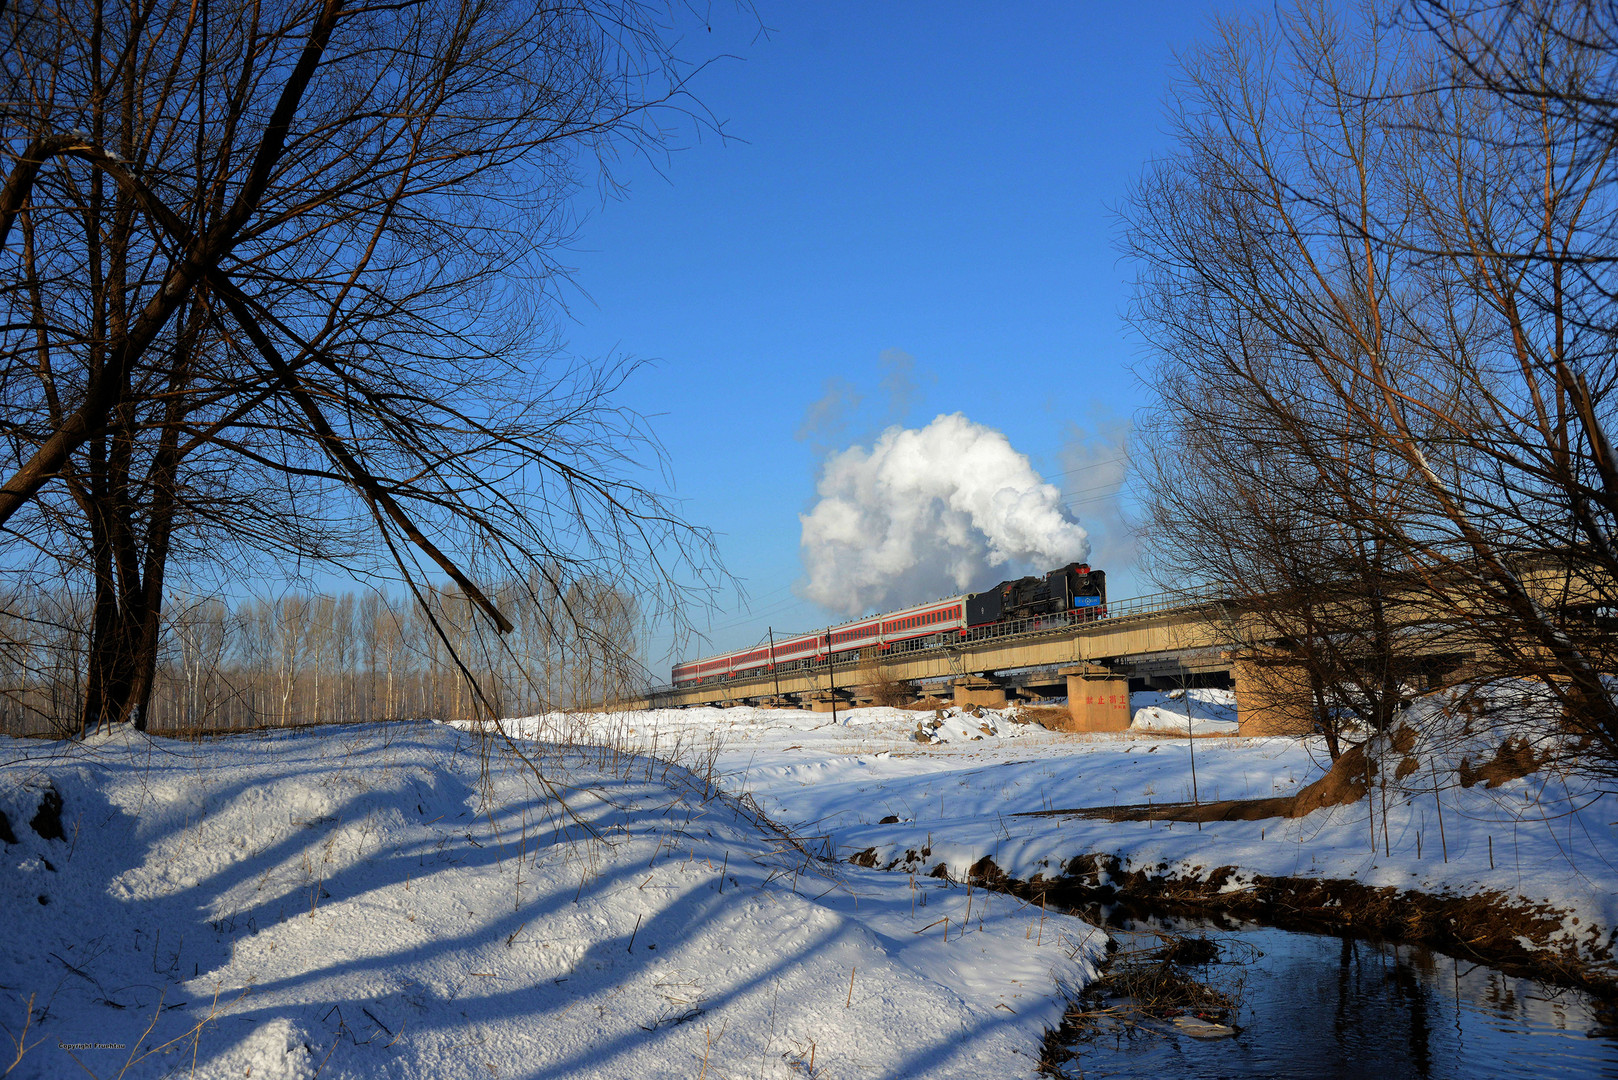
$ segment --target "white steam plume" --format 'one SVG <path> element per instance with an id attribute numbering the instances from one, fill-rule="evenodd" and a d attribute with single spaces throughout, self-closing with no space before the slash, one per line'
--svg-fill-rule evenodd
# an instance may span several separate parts
<path id="1" fill-rule="evenodd" d="M 808 515 L 800 515 L 806 579 L 799 590 L 804 597 L 833 611 L 849 615 L 910 604 L 992 583 L 996 568 L 1045 570 L 1088 557 L 1090 546 L 1085 530 L 1063 515 L 1058 488 L 1041 480 L 1025 455 L 1015 451 L 1004 434 L 956 414 L 939 416 L 923 429 L 889 428 L 869 450 L 856 446 L 827 457 L 817 487 L 819 502 Z"/>

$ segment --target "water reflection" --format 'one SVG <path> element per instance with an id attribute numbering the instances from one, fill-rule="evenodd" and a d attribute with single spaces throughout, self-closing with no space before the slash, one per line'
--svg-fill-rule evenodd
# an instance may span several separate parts
<path id="1" fill-rule="evenodd" d="M 1208 1042 L 1181 1035 L 1133 1036 L 1119 1029 L 1074 1045 L 1078 1056 L 1063 1068 L 1070 1077 L 1285 1077 L 1303 1080 L 1356 1080 L 1371 1077 L 1393 1080 L 1471 1080 L 1478 1077 L 1618 1077 L 1618 1034 L 1610 1007 L 1581 992 L 1548 987 L 1421 948 L 1247 926 L 1232 929 L 1154 921 L 1152 927 L 1176 930 L 1201 929 L 1216 937 L 1246 942 L 1264 955 L 1246 968 L 1238 1037 Z"/>

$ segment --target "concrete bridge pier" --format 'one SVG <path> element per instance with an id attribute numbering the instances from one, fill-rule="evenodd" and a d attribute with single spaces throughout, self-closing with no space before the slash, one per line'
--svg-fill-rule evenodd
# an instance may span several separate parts
<path id="1" fill-rule="evenodd" d="M 1314 700 L 1307 676 L 1297 664 L 1270 657 L 1239 657 L 1232 660 L 1231 671 L 1235 686 L 1238 725 L 1240 736 L 1299 736 L 1311 733 L 1315 728 Z"/>
<path id="2" fill-rule="evenodd" d="M 978 706 L 997 709 L 1004 708 L 1007 704 L 1006 690 L 994 680 L 981 676 L 974 675 L 955 679 L 950 682 L 954 690 L 954 703 L 959 707 Z"/>
<path id="3" fill-rule="evenodd" d="M 1128 677 L 1098 664 L 1080 664 L 1059 669 L 1058 674 L 1067 677 L 1070 724 L 1068 730 L 1080 732 L 1123 731 L 1128 729 L 1131 721 Z"/>
<path id="4" fill-rule="evenodd" d="M 806 695 L 811 710 L 815 712 L 831 712 L 835 709 L 845 709 L 850 707 L 852 700 L 852 694 L 845 689 L 839 688 L 835 690 L 820 690 L 811 692 Z"/>

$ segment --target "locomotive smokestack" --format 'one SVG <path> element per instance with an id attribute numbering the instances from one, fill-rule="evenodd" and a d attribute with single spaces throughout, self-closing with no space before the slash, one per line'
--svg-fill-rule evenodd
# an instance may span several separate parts
<path id="1" fill-rule="evenodd" d="M 1062 512 L 1059 489 L 1043 480 L 1003 434 L 956 414 L 941 415 L 922 429 L 889 428 L 870 449 L 856 446 L 827 457 L 817 484 L 818 504 L 801 518 L 805 578 L 800 585 L 800 594 L 830 610 L 849 616 L 963 590 L 1006 575 L 1006 569 L 1042 569 L 1087 559 L 1091 547 L 1085 530 Z"/>

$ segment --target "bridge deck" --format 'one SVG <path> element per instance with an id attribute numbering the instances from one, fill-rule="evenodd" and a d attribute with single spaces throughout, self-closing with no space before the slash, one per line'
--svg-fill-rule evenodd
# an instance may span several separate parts
<path id="1" fill-rule="evenodd" d="M 628 708 L 673 707 L 765 698 L 774 695 L 802 695 L 869 684 L 877 679 L 915 683 L 1032 667 L 1083 664 L 1116 665 L 1178 655 L 1186 665 L 1205 670 L 1229 670 L 1229 657 L 1219 655 L 1220 635 L 1216 605 L 1167 594 L 1109 603 L 1107 617 L 1052 627 L 1048 617 L 981 630 L 942 645 L 858 660 L 842 657 L 832 666 L 824 661 L 785 671 L 752 673 L 686 687 L 662 686 L 620 704 Z"/>

